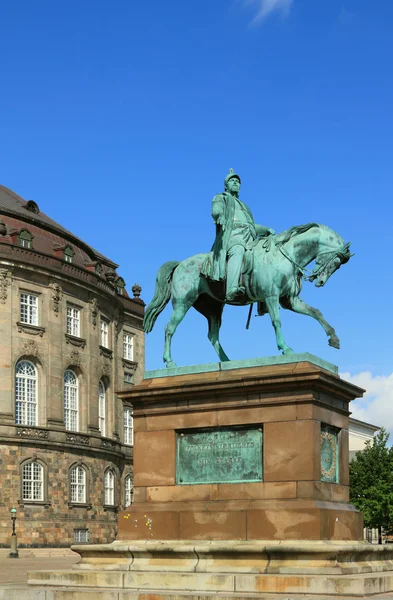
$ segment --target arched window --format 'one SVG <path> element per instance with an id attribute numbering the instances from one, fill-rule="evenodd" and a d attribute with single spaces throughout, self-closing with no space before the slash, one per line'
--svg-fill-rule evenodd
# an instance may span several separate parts
<path id="1" fill-rule="evenodd" d="M 101 379 L 99 382 L 99 429 L 102 436 L 106 436 L 106 392 L 105 385 Z"/>
<path id="2" fill-rule="evenodd" d="M 42 465 L 37 462 L 28 462 L 23 465 L 22 476 L 22 499 L 26 501 L 43 501 L 44 499 L 43 487 L 44 475 L 44 470 Z"/>
<path id="3" fill-rule="evenodd" d="M 64 377 L 64 420 L 66 429 L 72 431 L 78 431 L 79 412 L 78 383 L 78 379 L 74 372 L 66 369 Z"/>
<path id="4" fill-rule="evenodd" d="M 131 474 L 130 474 L 128 475 L 127 475 L 124 481 L 124 489 L 125 507 L 127 507 L 132 504 L 133 500 L 133 492 L 134 488 L 133 483 L 133 478 Z"/>
<path id="5" fill-rule="evenodd" d="M 63 251 L 63 260 L 65 260 L 67 262 L 72 263 L 75 255 L 73 248 L 70 246 L 66 246 Z"/>
<path id="6" fill-rule="evenodd" d="M 16 424 L 28 425 L 37 426 L 37 372 L 35 366 L 29 361 L 22 360 L 18 362 L 16 366 L 15 389 L 15 420 Z"/>
<path id="7" fill-rule="evenodd" d="M 24 229 L 19 232 L 18 238 L 19 244 L 21 247 L 30 248 L 32 247 L 32 241 L 33 237 L 31 233 L 28 230 Z"/>
<path id="8" fill-rule="evenodd" d="M 76 465 L 70 471 L 70 499 L 72 503 L 86 503 L 86 471 L 82 466 Z"/>
<path id="9" fill-rule="evenodd" d="M 104 504 L 107 506 L 113 506 L 115 503 L 115 488 L 114 490 L 115 482 L 115 477 L 114 473 L 110 468 L 105 472 L 104 481 Z"/>

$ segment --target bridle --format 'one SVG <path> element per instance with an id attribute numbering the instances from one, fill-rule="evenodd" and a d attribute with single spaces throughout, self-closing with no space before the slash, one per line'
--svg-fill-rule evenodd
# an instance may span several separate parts
<path id="1" fill-rule="evenodd" d="M 305 281 L 311 282 L 318 278 L 323 271 L 327 269 L 330 264 L 338 257 L 340 260 L 340 265 L 346 263 L 352 255 L 348 252 L 350 243 L 350 242 L 336 251 L 326 251 L 318 254 L 316 258 L 317 264 L 321 256 L 329 255 L 326 261 L 322 262 L 322 264 L 318 265 L 312 270 L 302 267 L 287 254 L 282 245 L 278 247 L 283 256 L 293 264 L 298 270 Z M 307 276 L 306 273 L 310 273 Z"/>

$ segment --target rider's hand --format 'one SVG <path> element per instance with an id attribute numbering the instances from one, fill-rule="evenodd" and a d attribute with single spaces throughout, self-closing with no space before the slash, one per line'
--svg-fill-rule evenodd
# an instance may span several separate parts
<path id="1" fill-rule="evenodd" d="M 217 222 L 218 225 L 221 225 L 223 231 L 225 231 L 226 226 L 226 222 L 224 216 L 222 216 L 222 215 L 218 217 Z"/>

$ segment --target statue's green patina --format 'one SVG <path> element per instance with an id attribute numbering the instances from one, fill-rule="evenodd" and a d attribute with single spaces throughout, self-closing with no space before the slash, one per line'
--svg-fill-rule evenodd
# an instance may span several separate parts
<path id="1" fill-rule="evenodd" d="M 339 349 L 339 340 L 334 330 L 326 321 L 320 311 L 308 305 L 299 298 L 303 279 L 316 282 L 317 287 L 323 286 L 332 274 L 351 257 L 349 246 L 339 235 L 326 226 L 315 223 L 293 227 L 279 235 L 275 235 L 273 230 L 256 224 L 248 207 L 239 199 L 240 177 L 231 170 L 225 180 L 225 192 L 214 197 L 212 207 L 212 214 L 216 224 L 216 238 L 210 254 L 198 254 L 181 262 L 173 261 L 165 263 L 158 271 L 154 296 L 145 313 L 144 328 L 146 333 L 151 331 L 158 316 L 172 297 L 173 312 L 165 330 L 164 360 L 167 367 L 176 367 L 171 357 L 171 340 L 177 327 L 192 306 L 208 319 L 208 336 L 221 361 L 229 360 L 219 342 L 219 333 L 223 308 L 225 304 L 241 306 L 258 302 L 258 315 L 269 313 L 276 335 L 277 346 L 285 355 L 293 352 L 283 339 L 279 311 L 280 306 L 314 318 L 320 323 L 328 336 L 330 345 Z M 316 267 L 309 275 L 305 275 L 306 267 L 316 258 Z"/>

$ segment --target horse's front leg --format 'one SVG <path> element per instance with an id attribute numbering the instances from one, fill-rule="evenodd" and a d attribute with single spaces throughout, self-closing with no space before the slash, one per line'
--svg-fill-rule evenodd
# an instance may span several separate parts
<path id="1" fill-rule="evenodd" d="M 278 296 L 272 296 L 265 299 L 265 303 L 267 307 L 273 326 L 275 330 L 276 338 L 277 345 L 279 350 L 281 350 L 284 355 L 289 354 L 293 354 L 293 350 L 286 344 L 283 337 L 281 328 L 280 309 Z"/>
<path id="2" fill-rule="evenodd" d="M 336 334 L 334 329 L 325 319 L 322 314 L 318 309 L 314 308 L 307 304 L 302 300 L 298 296 L 290 299 L 289 303 L 290 309 L 297 313 L 312 317 L 313 318 L 318 321 L 325 331 L 329 339 L 328 341 L 329 345 L 337 349 L 341 348 L 340 347 L 340 341 Z"/>

